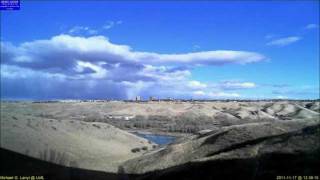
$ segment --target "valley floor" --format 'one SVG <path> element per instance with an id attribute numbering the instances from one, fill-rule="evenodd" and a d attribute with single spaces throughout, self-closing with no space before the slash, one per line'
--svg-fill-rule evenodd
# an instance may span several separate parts
<path id="1" fill-rule="evenodd" d="M 295 169 L 299 164 L 304 164 L 309 167 L 300 173 L 312 171 L 314 165 L 320 162 L 311 158 L 319 156 L 319 109 L 319 101 L 241 102 L 126 102 L 115 101 L 117 102 L 58 102 L 50 103 L 14 102 L 1 102 L 1 142 L 0 146 L 5 153 L 11 152 L 62 166 L 111 173 L 117 178 L 117 174 L 128 174 L 131 178 L 138 176 L 142 178 L 161 178 L 160 174 L 155 172 L 161 171 L 162 177 L 174 177 L 173 171 L 179 178 L 183 178 L 183 172 L 201 167 L 208 170 L 202 173 L 210 177 L 211 167 L 219 166 L 219 161 L 234 163 L 240 163 L 250 161 L 250 166 L 258 162 L 265 163 L 274 163 L 275 160 L 268 157 L 280 154 L 285 159 L 290 155 L 293 159 L 291 168 Z M 158 144 L 142 137 L 156 135 L 176 136 L 176 140 L 168 145 Z M 284 170 L 267 167 L 265 171 L 258 171 L 263 174 L 272 171 L 280 173 Z M 246 177 L 252 179 L 252 171 L 249 167 Z M 145 136 L 137 136 L 138 132 Z M 268 160 L 262 158 L 267 156 Z M 218 177 L 218 174 L 212 175 Z"/>

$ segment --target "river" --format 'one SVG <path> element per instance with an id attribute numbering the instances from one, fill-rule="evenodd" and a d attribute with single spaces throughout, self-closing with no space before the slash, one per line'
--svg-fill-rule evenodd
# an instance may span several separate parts
<path id="1" fill-rule="evenodd" d="M 135 134 L 139 136 L 149 140 L 160 145 L 165 145 L 175 141 L 175 139 L 178 137 L 166 135 L 152 134 L 142 133 L 136 132 L 133 134 Z"/>

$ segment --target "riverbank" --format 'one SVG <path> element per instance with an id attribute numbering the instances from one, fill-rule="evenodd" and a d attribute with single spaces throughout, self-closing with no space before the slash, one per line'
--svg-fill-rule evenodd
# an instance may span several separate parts
<path id="1" fill-rule="evenodd" d="M 135 133 L 144 134 L 149 134 L 165 136 L 172 136 L 178 138 L 183 137 L 190 136 L 190 133 L 186 133 L 170 132 L 164 132 L 160 130 L 150 129 L 121 129 L 124 130 L 130 133 L 137 134 Z"/>

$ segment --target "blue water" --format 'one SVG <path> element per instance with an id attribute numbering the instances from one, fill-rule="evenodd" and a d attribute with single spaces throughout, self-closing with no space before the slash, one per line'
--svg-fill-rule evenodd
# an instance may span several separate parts
<path id="1" fill-rule="evenodd" d="M 168 144 L 172 142 L 176 139 L 176 137 L 167 135 L 163 135 L 151 134 L 133 133 L 139 136 L 149 140 L 160 145 L 164 145 Z"/>

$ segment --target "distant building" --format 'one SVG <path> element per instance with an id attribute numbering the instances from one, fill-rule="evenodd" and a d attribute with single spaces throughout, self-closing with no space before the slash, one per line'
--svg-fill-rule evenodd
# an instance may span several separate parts
<path id="1" fill-rule="evenodd" d="M 156 101 L 157 100 L 156 97 L 150 96 L 149 99 L 149 101 Z"/>
<path id="2" fill-rule="evenodd" d="M 134 118 L 136 116 L 132 115 L 125 115 L 127 114 L 119 115 L 110 115 L 112 114 L 105 116 L 109 119 L 115 119 L 124 120 L 128 121 Z"/>
<path id="3" fill-rule="evenodd" d="M 174 99 L 170 97 L 166 97 L 168 98 L 164 100 L 166 101 L 173 101 Z"/>
<path id="4" fill-rule="evenodd" d="M 136 101 L 141 101 L 141 97 L 140 96 L 136 96 L 136 100 L 135 98 Z"/>

